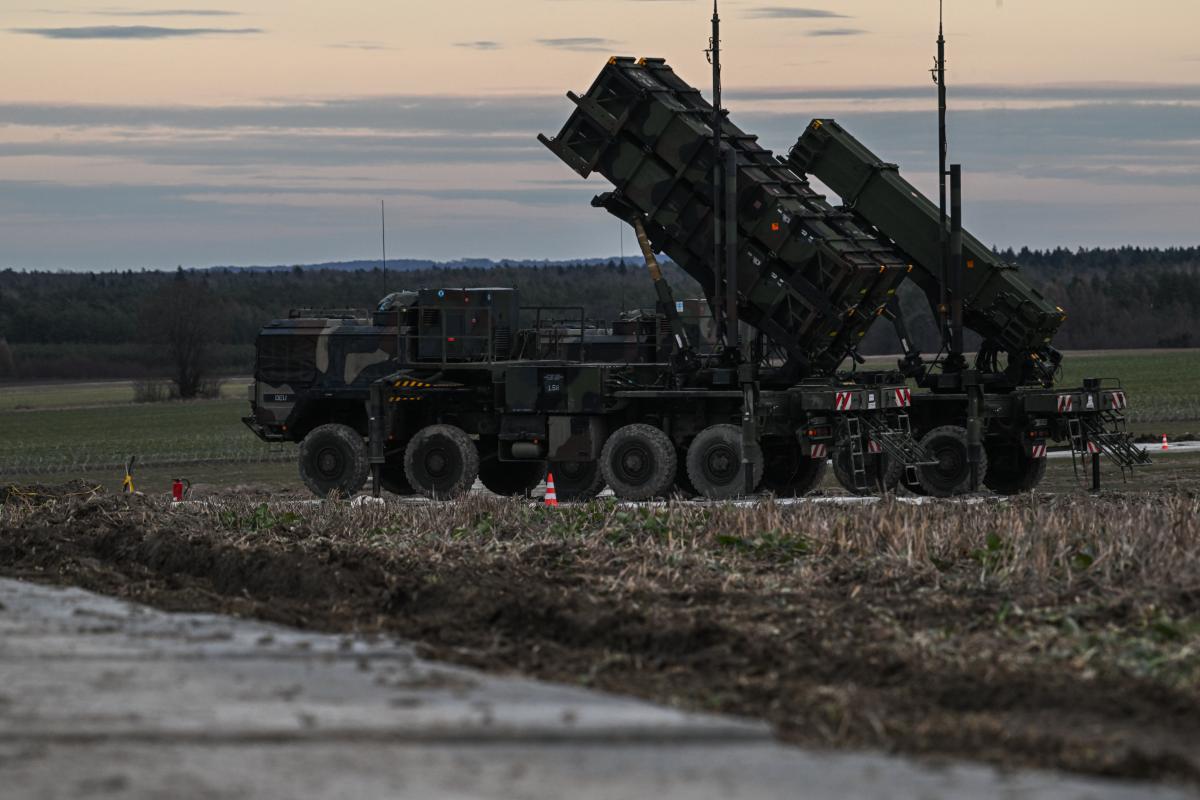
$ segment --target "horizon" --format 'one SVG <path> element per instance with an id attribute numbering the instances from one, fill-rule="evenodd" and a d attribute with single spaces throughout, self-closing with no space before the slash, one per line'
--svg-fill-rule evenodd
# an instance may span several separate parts
<path id="1" fill-rule="evenodd" d="M 645 260 L 639 252 L 602 256 L 577 256 L 558 259 L 469 256 L 445 259 L 410 258 L 405 256 L 389 257 L 385 267 L 379 258 L 348 258 L 314 262 L 263 264 L 224 264 L 121 267 L 103 270 L 47 268 L 3 267 L 0 272 L 63 274 L 78 274 L 92 272 L 171 273 L 176 271 L 195 272 L 226 270 L 233 271 L 285 271 L 294 269 L 344 271 L 393 271 L 393 265 L 407 265 L 394 271 L 420 271 L 430 269 L 470 269 L 474 268 L 560 266 L 584 268 L 624 262 L 632 267 Z M 1017 259 L 1026 251 L 1034 257 L 1044 257 L 1060 251 L 1075 256 L 1106 252 L 1119 252 L 1127 249 L 1150 253 L 1177 251 L 1200 251 L 1200 245 L 1149 246 L 1127 244 L 1108 247 L 1091 247 L 1081 246 L 1074 248 L 1059 246 L 1045 248 L 1017 247 L 991 248 L 1002 255 L 1011 252 Z M 664 253 L 657 256 L 660 263 L 676 263 Z"/>
<path id="2" fill-rule="evenodd" d="M 712 4 L 704 0 L 520 0 L 505 4 L 460 0 L 451 15 L 444 4 L 387 4 L 363 0 L 291 14 L 284 0 L 263 0 L 247 11 L 204 2 L 177 9 L 139 0 L 115 8 L 68 0 L 53 8 L 6 12 L 0 40 L 23 69 L 0 75 L 0 234 L 6 243 L 0 269 L 102 270 L 307 263 L 378 259 L 380 199 L 387 201 L 388 251 L 398 258 L 444 261 L 471 258 L 566 261 L 619 253 L 620 223 L 588 205 L 603 180 L 582 181 L 534 140 L 537 133 L 555 134 L 572 109 L 564 93 L 584 90 L 610 54 L 659 54 L 708 96 L 704 55 Z M 1113 1 L 970 0 L 947 7 L 951 161 L 963 163 L 965 225 L 980 239 L 1002 249 L 1194 246 L 1200 200 L 1200 53 L 1191 39 L 1200 8 L 1183 0 L 1163 0 L 1133 14 Z M 928 195 L 936 193 L 936 94 L 928 74 L 936 36 L 937 4 L 855 0 L 776 4 L 726 1 L 722 6 L 725 98 L 733 120 L 779 154 L 813 117 L 833 116 Z"/>

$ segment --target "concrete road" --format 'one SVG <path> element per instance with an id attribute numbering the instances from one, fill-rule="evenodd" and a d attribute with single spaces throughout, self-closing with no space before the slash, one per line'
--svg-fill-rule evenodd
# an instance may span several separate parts
<path id="1" fill-rule="evenodd" d="M 0 797 L 6 798 L 350 798 L 757 798 L 1084 798 L 1185 797 L 1184 792 L 1162 787 L 1095 781 L 1043 772 L 1002 772 L 976 765 L 923 763 L 875 754 L 809 752 L 776 744 L 765 726 L 752 721 L 688 714 L 637 701 L 523 679 L 496 677 L 421 660 L 405 642 L 313 634 L 213 615 L 170 614 L 82 592 L 0 580 Z"/>

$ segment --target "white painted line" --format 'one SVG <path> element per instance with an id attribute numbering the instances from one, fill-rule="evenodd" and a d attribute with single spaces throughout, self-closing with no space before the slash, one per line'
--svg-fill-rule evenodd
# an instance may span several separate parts
<path id="1" fill-rule="evenodd" d="M 1152 459 L 1162 456 L 1192 453 L 1200 453 L 1200 442 L 1193 442 L 1189 441 L 1176 444 L 1170 444 L 1168 450 L 1162 450 L 1160 445 L 1146 444 L 1134 446 L 1140 447 L 1148 453 Z M 1055 459 L 1071 458 L 1071 450 L 1056 450 L 1048 453 L 1046 458 Z"/>

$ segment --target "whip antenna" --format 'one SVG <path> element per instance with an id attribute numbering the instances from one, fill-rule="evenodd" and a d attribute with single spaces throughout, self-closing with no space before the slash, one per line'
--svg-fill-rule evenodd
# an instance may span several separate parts
<path id="1" fill-rule="evenodd" d="M 384 295 L 387 295 L 387 267 L 386 244 L 386 222 L 384 202 L 381 198 L 380 204 L 381 222 L 381 239 L 382 261 L 382 275 Z"/>

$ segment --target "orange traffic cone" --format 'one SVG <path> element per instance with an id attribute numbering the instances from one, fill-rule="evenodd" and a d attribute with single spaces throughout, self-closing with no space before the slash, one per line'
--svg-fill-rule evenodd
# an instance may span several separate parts
<path id="1" fill-rule="evenodd" d="M 1162 442 L 1161 449 L 1165 451 L 1169 449 L 1168 438 L 1165 432 L 1162 437 Z"/>
<path id="2" fill-rule="evenodd" d="M 546 489 L 544 500 L 545 506 L 557 507 L 558 503 L 555 488 L 554 481 L 552 473 L 547 472 Z"/>

